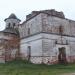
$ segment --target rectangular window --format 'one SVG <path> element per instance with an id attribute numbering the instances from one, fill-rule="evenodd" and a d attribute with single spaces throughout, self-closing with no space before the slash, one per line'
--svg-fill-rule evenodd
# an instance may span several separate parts
<path id="1" fill-rule="evenodd" d="M 8 25 L 9 29 L 10 27 L 10 22 Z"/>
<path id="2" fill-rule="evenodd" d="M 30 35 L 30 28 L 28 28 L 28 35 Z"/>
<path id="3" fill-rule="evenodd" d="M 31 53 L 31 46 L 28 46 L 28 52 L 27 50 L 28 54 L 27 52 L 28 57 L 28 61 L 30 61 Z"/>
<path id="4" fill-rule="evenodd" d="M 15 23 L 13 23 L 13 29 L 15 27 Z"/>
<path id="5" fill-rule="evenodd" d="M 59 26 L 59 32 L 62 36 L 63 30 L 63 26 Z"/>

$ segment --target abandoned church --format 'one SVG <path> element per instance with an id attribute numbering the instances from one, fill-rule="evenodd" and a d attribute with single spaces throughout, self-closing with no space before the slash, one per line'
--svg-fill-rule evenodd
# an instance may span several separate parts
<path id="1" fill-rule="evenodd" d="M 20 59 L 31 61 L 32 63 L 39 64 L 43 63 L 46 64 L 51 64 L 64 63 L 68 62 L 66 63 L 74 63 L 75 61 L 75 21 L 65 18 L 64 14 L 63 12 L 59 12 L 53 9 L 49 10 L 35 11 L 30 12 L 32 13 L 26 16 L 26 20 L 22 23 L 21 22 L 20 24 L 21 20 L 17 18 L 15 14 L 11 14 L 9 17 L 4 20 L 6 23 L 6 28 L 2 31 L 0 31 L 0 63 L 4 63 L 8 61 L 11 61 L 18 58 L 22 58 Z"/>

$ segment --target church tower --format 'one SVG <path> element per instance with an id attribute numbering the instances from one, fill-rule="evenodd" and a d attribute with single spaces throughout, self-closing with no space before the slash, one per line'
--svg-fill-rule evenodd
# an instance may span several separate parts
<path id="1" fill-rule="evenodd" d="M 9 17 L 4 20 L 6 23 L 6 29 L 3 31 L 6 33 L 10 33 L 17 34 L 19 37 L 19 25 L 21 20 L 17 18 L 15 14 L 12 13 Z"/>
<path id="2" fill-rule="evenodd" d="M 17 59 L 15 58 L 19 56 L 19 40 L 20 42 L 19 35 L 19 29 L 18 31 L 19 25 L 21 20 L 17 18 L 15 14 L 11 14 L 9 17 L 4 20 L 6 23 L 6 27 L 4 31 L 3 29 L 2 33 L 4 34 L 3 37 L 4 35 L 4 40 L 3 45 L 4 43 L 4 47 L 5 53 L 4 51 L 5 55 L 5 62 L 8 61 L 12 61 L 10 60 Z"/>
<path id="3" fill-rule="evenodd" d="M 4 20 L 6 23 L 6 28 L 12 28 L 17 29 L 19 24 L 21 20 L 17 18 L 15 14 L 12 13 L 9 17 Z"/>

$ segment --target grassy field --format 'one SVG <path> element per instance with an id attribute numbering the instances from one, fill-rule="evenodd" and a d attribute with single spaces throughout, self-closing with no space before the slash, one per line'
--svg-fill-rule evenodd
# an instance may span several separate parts
<path id="1" fill-rule="evenodd" d="M 41 64 L 43 65 L 37 65 L 25 62 L 26 61 L 15 61 L 11 62 L 7 62 L 6 64 L 0 64 L 0 75 L 60 75 L 64 73 L 75 72 L 75 64 L 59 65 L 47 65 Z"/>

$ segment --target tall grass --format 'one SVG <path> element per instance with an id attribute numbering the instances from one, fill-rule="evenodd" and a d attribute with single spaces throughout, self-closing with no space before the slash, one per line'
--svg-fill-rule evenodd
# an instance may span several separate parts
<path id="1" fill-rule="evenodd" d="M 41 65 L 35 64 L 33 64 L 29 62 L 21 60 L 17 60 L 9 62 L 8 62 L 4 64 L 0 64 L 0 75 L 60 75 L 64 73 L 66 73 L 75 72 L 75 64 L 65 64 L 67 65 L 63 64 L 51 65 L 39 64 Z"/>

